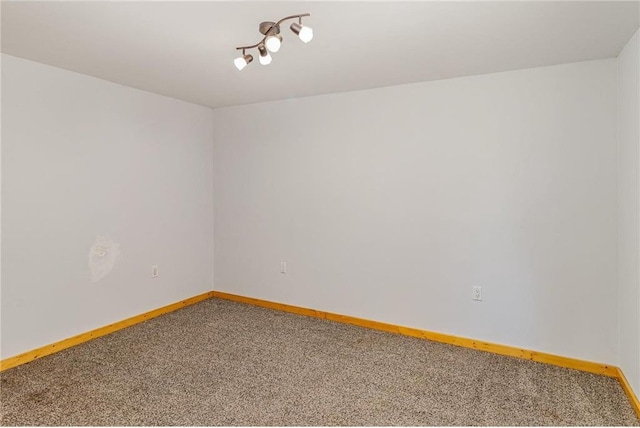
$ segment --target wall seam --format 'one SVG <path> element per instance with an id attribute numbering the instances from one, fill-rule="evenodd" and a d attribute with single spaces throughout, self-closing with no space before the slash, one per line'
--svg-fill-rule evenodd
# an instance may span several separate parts
<path id="1" fill-rule="evenodd" d="M 616 296 L 616 333 L 617 337 L 616 364 L 621 368 L 622 358 L 622 352 L 621 331 L 622 325 L 620 300 L 621 292 L 621 264 L 620 255 L 621 233 L 621 226 L 620 222 L 621 210 L 620 204 L 622 199 L 620 181 L 621 180 L 620 173 L 621 169 L 620 154 L 621 145 L 620 136 L 620 110 L 619 106 L 620 100 L 620 79 L 619 54 L 616 58 L 616 101 L 615 105 L 616 125 L 615 129 L 616 133 L 616 192 L 617 196 L 616 211 L 616 229 L 617 233 L 616 240 L 616 252 L 615 256 L 616 262 L 615 290 Z"/>

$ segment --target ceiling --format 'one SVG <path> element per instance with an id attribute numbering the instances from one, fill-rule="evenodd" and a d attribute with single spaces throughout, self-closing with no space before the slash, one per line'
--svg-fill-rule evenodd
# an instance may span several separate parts
<path id="1" fill-rule="evenodd" d="M 105 1 L 55 2 L 2 1 L 2 52 L 213 108 L 297 97 L 362 89 L 611 57 L 616 57 L 639 25 L 639 3 L 635 1 L 545 2 L 350 2 L 270 1 L 248 2 L 119 2 Z M 260 38 L 258 23 L 304 12 L 312 14 L 302 22 L 314 29 L 314 40 L 305 45 L 283 26 L 284 43 L 270 66 L 261 66 L 256 59 L 240 73 L 233 65 L 237 46 L 256 43 Z"/>

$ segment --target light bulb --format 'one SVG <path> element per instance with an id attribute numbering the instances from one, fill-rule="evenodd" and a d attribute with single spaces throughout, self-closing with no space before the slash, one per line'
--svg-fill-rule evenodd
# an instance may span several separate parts
<path id="1" fill-rule="evenodd" d="M 290 29 L 305 43 L 307 43 L 312 40 L 313 36 L 313 32 L 311 28 L 310 27 L 302 26 L 303 25 L 297 23 L 293 23 L 292 25 L 291 23 Z"/>
<path id="2" fill-rule="evenodd" d="M 282 36 L 278 34 L 279 35 L 271 35 L 267 37 L 265 44 L 268 50 L 272 52 L 278 52 L 281 46 Z"/>
<path id="3" fill-rule="evenodd" d="M 272 59 L 272 57 L 267 52 L 267 54 L 263 56 L 261 55 L 259 58 L 260 63 L 263 65 L 268 65 L 271 63 Z"/>
<path id="4" fill-rule="evenodd" d="M 238 70 L 242 70 L 245 66 L 246 68 L 247 63 L 243 57 L 239 57 L 234 60 L 234 64 Z"/>
<path id="5" fill-rule="evenodd" d="M 267 65 L 271 63 L 272 59 L 269 53 L 263 44 L 257 47 L 259 48 L 258 49 L 260 54 L 259 57 L 259 62 L 263 65 Z"/>
<path id="6" fill-rule="evenodd" d="M 310 27 L 302 26 L 302 27 L 298 35 L 301 40 L 305 43 L 307 43 L 313 39 L 313 31 Z"/>
<path id="7" fill-rule="evenodd" d="M 234 64 L 239 71 L 240 69 L 240 71 L 248 65 L 253 59 L 252 55 L 248 54 L 237 58 L 234 60 Z"/>

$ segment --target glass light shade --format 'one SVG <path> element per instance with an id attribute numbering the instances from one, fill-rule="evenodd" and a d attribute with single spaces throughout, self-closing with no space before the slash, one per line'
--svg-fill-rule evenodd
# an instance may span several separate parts
<path id="1" fill-rule="evenodd" d="M 239 57 L 234 60 L 234 64 L 239 71 L 240 69 L 240 71 L 244 68 L 253 60 L 253 56 L 249 54 L 247 54 L 240 57 Z"/>
<path id="2" fill-rule="evenodd" d="M 259 58 L 260 64 L 264 65 L 268 65 L 271 63 L 272 59 L 272 58 L 268 52 L 267 51 L 266 55 L 260 55 Z"/>
<path id="3" fill-rule="evenodd" d="M 304 26 L 298 23 L 295 23 L 291 24 L 290 29 L 305 43 L 307 43 L 312 40 L 313 36 L 313 30 L 309 27 Z"/>
<path id="4" fill-rule="evenodd" d="M 234 60 L 234 64 L 238 70 L 241 70 L 246 67 L 247 63 L 244 57 L 239 57 Z"/>
<path id="5" fill-rule="evenodd" d="M 302 26 L 298 35 L 301 40 L 305 43 L 307 43 L 313 39 L 313 32 L 312 28 L 304 26 Z"/>
<path id="6" fill-rule="evenodd" d="M 271 36 L 267 37 L 265 44 L 267 49 L 272 52 L 278 52 L 281 46 L 281 36 L 277 35 L 279 36 Z"/>

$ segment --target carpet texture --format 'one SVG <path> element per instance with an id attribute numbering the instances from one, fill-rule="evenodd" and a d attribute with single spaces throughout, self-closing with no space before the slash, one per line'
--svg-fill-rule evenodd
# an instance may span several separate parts
<path id="1" fill-rule="evenodd" d="M 1 425 L 389 425 L 640 425 L 617 379 L 397 335 L 220 300 L 212 299 L 0 373 Z"/>

